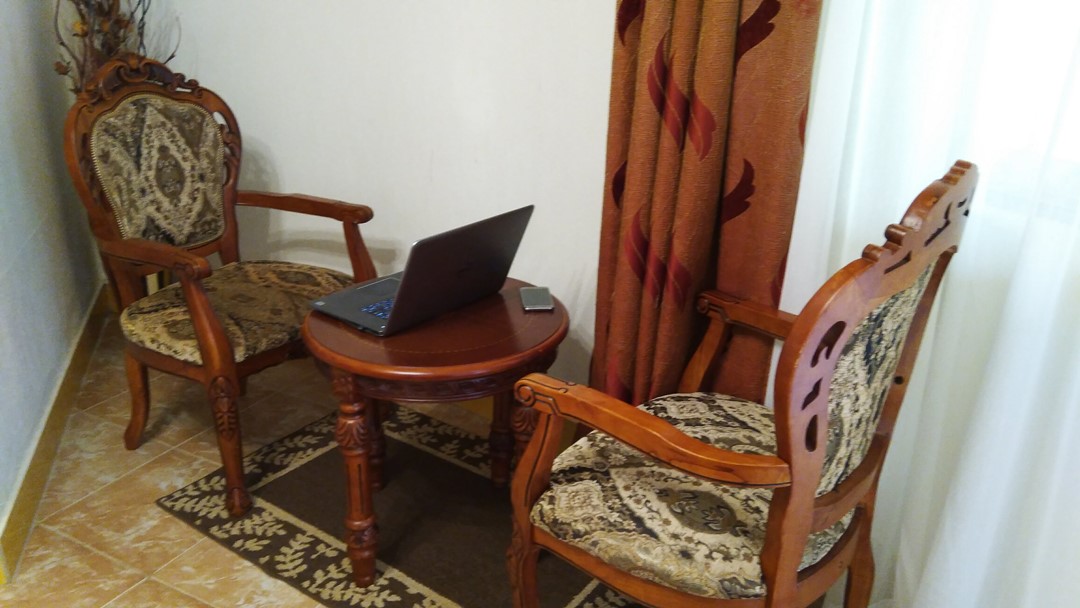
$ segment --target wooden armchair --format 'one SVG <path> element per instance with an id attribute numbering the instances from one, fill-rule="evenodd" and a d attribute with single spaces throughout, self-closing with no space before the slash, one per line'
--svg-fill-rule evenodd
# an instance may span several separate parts
<path id="1" fill-rule="evenodd" d="M 233 113 L 218 95 L 155 61 L 130 55 L 105 64 L 69 112 L 65 129 L 65 150 L 68 167 L 88 215 L 114 296 L 121 308 L 120 324 L 127 343 L 125 359 L 132 404 L 131 418 L 123 439 L 128 450 L 138 447 L 147 422 L 149 402 L 147 366 L 194 380 L 207 387 L 227 482 L 226 497 L 229 513 L 241 516 L 252 504 L 244 486 L 237 400 L 247 376 L 305 353 L 298 331 L 309 301 L 376 274 L 358 227 L 374 216 L 368 207 L 306 196 L 237 191 L 241 154 L 241 136 Z M 353 270 L 352 277 L 331 270 L 286 262 L 240 261 L 235 205 L 249 205 L 323 216 L 341 221 Z M 145 276 L 165 269 L 180 281 L 148 296 Z M 217 253 L 223 266 L 213 271 L 206 258 Z"/>
<path id="2" fill-rule="evenodd" d="M 594 390 L 535 373 L 516 384 L 515 429 L 535 428 L 512 480 L 513 540 L 507 555 L 516 606 L 537 606 L 536 564 L 540 548 L 551 551 L 610 586 L 646 604 L 660 606 L 799 607 L 814 603 L 847 570 L 846 607 L 866 607 L 875 573 L 870 537 L 877 481 L 935 295 L 965 225 L 978 172 L 972 164 L 957 161 L 948 174 L 918 195 L 899 225 L 889 226 L 884 246 L 871 246 L 824 284 L 797 316 L 771 310 L 710 291 L 700 296 L 699 309 L 710 317 L 710 327 L 684 374 L 678 394 L 659 397 L 637 408 Z M 733 324 L 785 341 L 776 372 L 775 401 L 772 407 L 720 394 L 697 392 L 722 352 Z M 564 420 L 580 421 L 596 429 L 559 455 L 559 443 Z"/>

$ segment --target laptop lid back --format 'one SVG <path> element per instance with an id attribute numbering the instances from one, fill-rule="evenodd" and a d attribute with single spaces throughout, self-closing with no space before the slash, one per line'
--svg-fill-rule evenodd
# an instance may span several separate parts
<path id="1" fill-rule="evenodd" d="M 419 240 L 412 246 L 383 335 L 399 331 L 497 292 L 505 281 L 534 208 L 530 205 Z"/>

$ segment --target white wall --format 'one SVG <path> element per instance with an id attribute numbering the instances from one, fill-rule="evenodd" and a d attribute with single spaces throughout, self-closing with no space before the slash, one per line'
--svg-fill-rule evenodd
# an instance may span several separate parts
<path id="1" fill-rule="evenodd" d="M 153 7 L 165 26 L 181 25 L 180 51 L 170 65 L 223 95 L 238 117 L 245 147 L 240 183 L 247 188 L 306 193 L 369 204 L 376 216 L 364 233 L 380 273 L 400 270 L 410 243 L 419 238 L 531 202 L 537 206 L 511 274 L 536 284 L 549 285 L 570 311 L 573 326 L 552 373 L 579 381 L 586 379 L 592 335 L 615 3 L 571 0 L 354 1 L 158 0 Z M 240 218 L 242 254 L 247 258 L 272 257 L 348 269 L 339 227 L 327 220 L 245 208 Z M 160 35 L 158 46 L 167 46 L 175 31 Z"/>
<path id="2" fill-rule="evenodd" d="M 5 524 L 19 483 L 24 473 L 98 286 L 103 283 L 83 210 L 73 190 L 63 162 L 61 138 L 65 113 L 73 98 L 66 90 L 67 80 L 52 72 L 52 63 L 58 58 L 53 41 L 50 2 L 26 2 L 22 0 L 0 0 L 4 17 L 0 31 L 0 363 L 0 530 Z"/>

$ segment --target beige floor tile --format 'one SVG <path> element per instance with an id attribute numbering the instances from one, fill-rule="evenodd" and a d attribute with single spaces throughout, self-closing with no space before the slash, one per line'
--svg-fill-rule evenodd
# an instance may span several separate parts
<path id="1" fill-rule="evenodd" d="M 177 446 L 204 432 L 212 435 L 213 422 L 204 386 L 187 379 L 169 375 L 160 375 L 151 380 L 151 403 L 148 422 L 143 434 L 143 441 L 157 440 L 172 446 Z M 107 399 L 88 409 L 87 412 L 121 426 L 126 426 L 130 418 L 130 399 L 126 392 Z M 239 401 L 239 407 L 243 410 L 278 393 L 255 377 L 249 383 L 247 392 Z M 199 451 L 200 455 L 207 457 L 212 453 L 214 459 L 218 460 L 216 442 L 206 451 Z"/>
<path id="2" fill-rule="evenodd" d="M 146 579 L 107 604 L 102 608 L 212 608 L 212 606 L 153 579 Z"/>
<path id="3" fill-rule="evenodd" d="M 169 446 L 160 442 L 152 441 L 146 442 L 136 450 L 130 451 L 125 449 L 123 443 L 123 427 L 83 412 L 75 412 L 69 419 L 54 465 L 51 475 L 38 509 L 37 518 L 43 519 L 83 498 L 134 469 L 148 462 L 168 450 Z"/>
<path id="4" fill-rule="evenodd" d="M 160 456 L 78 502 L 60 511 L 42 522 L 48 526 L 126 563 L 147 574 L 153 572 L 204 538 L 201 534 L 155 505 L 157 499 L 215 470 L 219 464 L 175 450 Z"/>
<path id="5" fill-rule="evenodd" d="M 94 358 L 87 370 L 76 398 L 76 409 L 86 410 L 109 398 L 128 395 L 128 388 L 125 369 L 122 358 L 118 355 L 113 360 L 102 358 L 101 353 L 95 353 Z"/>
<path id="6" fill-rule="evenodd" d="M 35 608 L 52 607 L 77 608 L 97 608 L 104 605 L 143 579 L 143 574 L 118 561 L 43 526 L 37 526 L 31 535 L 18 567 L 14 581 L 7 585 L 0 586 L 0 604 L 6 608 Z"/>
<path id="7" fill-rule="evenodd" d="M 148 421 L 143 434 L 143 441 L 157 440 L 171 446 L 176 446 L 211 427 L 213 423 L 208 402 L 205 398 L 160 398 L 155 394 L 152 398 Z M 130 418 L 130 397 L 125 393 L 105 400 L 85 411 L 119 426 L 126 427 Z"/>
<path id="8" fill-rule="evenodd" d="M 254 565 L 243 560 L 211 540 L 204 540 L 156 573 L 154 577 L 180 591 L 218 608 L 233 607 L 260 608 L 315 608 L 321 604 L 285 584 L 267 575 Z"/>

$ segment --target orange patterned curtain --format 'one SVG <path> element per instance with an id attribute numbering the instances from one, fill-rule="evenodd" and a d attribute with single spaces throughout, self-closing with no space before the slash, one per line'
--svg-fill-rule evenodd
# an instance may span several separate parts
<path id="1" fill-rule="evenodd" d="M 599 274 L 595 344 L 591 374 L 593 386 L 633 403 L 673 391 L 694 344 L 699 320 L 694 311 L 696 293 L 712 286 L 770 306 L 778 303 L 797 192 L 820 0 L 621 0 L 617 11 Z M 763 397 L 771 344 L 747 335 L 735 335 L 723 368 L 716 371 L 716 390 L 756 399 Z"/>

